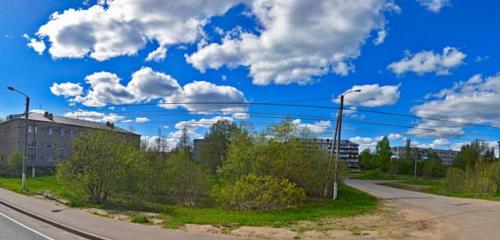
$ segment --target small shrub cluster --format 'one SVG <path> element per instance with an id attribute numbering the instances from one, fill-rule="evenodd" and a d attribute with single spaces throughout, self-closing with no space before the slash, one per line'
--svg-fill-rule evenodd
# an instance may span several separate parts
<path id="1" fill-rule="evenodd" d="M 296 207 L 300 205 L 306 197 L 303 189 L 299 188 L 294 184 L 285 179 L 278 179 L 271 176 L 258 176 L 254 174 L 249 174 L 251 175 L 244 176 L 232 184 L 228 184 L 216 192 L 216 197 L 218 201 L 222 203 L 224 207 L 231 209 L 250 210 L 273 210 Z"/>
<path id="2" fill-rule="evenodd" d="M 491 195 L 500 192 L 500 180 L 500 162 L 490 164 L 478 163 L 473 167 L 469 167 L 464 170 L 457 168 L 452 168 L 448 170 L 445 180 L 445 186 L 448 191 L 455 193 L 462 193 L 478 195 Z"/>

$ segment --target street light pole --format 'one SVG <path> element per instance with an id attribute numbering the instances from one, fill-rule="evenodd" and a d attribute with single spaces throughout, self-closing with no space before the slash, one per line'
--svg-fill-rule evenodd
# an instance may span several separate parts
<path id="1" fill-rule="evenodd" d="M 22 190 L 26 190 L 26 164 L 28 156 L 28 136 L 29 116 L 29 109 L 30 99 L 27 95 L 22 92 L 17 90 L 14 88 L 10 86 L 6 88 L 11 91 L 16 92 L 24 96 L 26 100 L 25 105 L 25 114 L 24 112 L 25 118 L 25 134 L 24 132 L 25 137 L 24 150 L 22 165 Z"/>

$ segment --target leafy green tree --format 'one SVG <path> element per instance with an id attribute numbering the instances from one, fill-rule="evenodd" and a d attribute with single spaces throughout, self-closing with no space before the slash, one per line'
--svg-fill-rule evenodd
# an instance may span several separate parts
<path id="1" fill-rule="evenodd" d="M 261 210 L 276 210 L 295 207 L 301 204 L 305 199 L 304 191 L 286 179 L 281 179 L 270 176 L 260 176 L 253 174 L 243 176 L 234 182 L 226 185 L 220 189 L 216 189 L 215 194 L 218 201 L 223 204 L 224 207 L 231 209 L 237 209 L 244 210 L 248 209 Z"/>
<path id="2" fill-rule="evenodd" d="M 376 160 L 377 166 L 380 170 L 385 172 L 389 171 L 391 164 L 391 157 L 392 155 L 389 141 L 386 135 L 385 137 L 378 142 L 376 148 Z"/>
<path id="3" fill-rule="evenodd" d="M 371 153 L 370 149 L 366 149 L 362 151 L 359 156 L 360 164 L 360 168 L 363 170 L 371 170 L 375 169 L 377 165 L 376 166 L 375 158 L 374 154 Z"/>
<path id="4" fill-rule="evenodd" d="M 207 177 L 200 167 L 193 161 L 190 153 L 186 151 L 175 151 L 170 154 L 168 167 L 166 173 L 167 186 L 166 190 L 167 196 L 177 203 L 190 206 L 194 205 L 204 196 L 208 194 L 208 181 Z"/>
<path id="5" fill-rule="evenodd" d="M 82 135 L 73 139 L 72 144 L 72 155 L 58 166 L 57 175 L 62 182 L 92 203 L 101 203 L 107 201 L 110 196 L 114 194 L 117 196 L 124 195 L 137 190 L 136 184 L 140 182 L 135 179 L 139 174 L 131 172 L 135 169 L 139 169 L 135 165 L 134 160 L 137 160 L 136 152 L 137 150 L 133 145 L 123 141 L 114 133 L 106 131 L 87 131 Z"/>
<path id="6" fill-rule="evenodd" d="M 3 174 L 4 176 L 13 177 L 21 177 L 22 171 L 22 167 L 23 155 L 20 151 L 16 151 L 9 156 L 5 163 L 0 167 L 4 168 Z"/>
<path id="7" fill-rule="evenodd" d="M 220 120 L 213 124 L 210 128 L 206 134 L 200 151 L 200 158 L 203 163 L 207 166 L 211 173 L 215 173 L 218 167 L 222 165 L 227 156 L 228 149 L 231 141 L 232 136 L 236 134 L 239 130 L 238 126 L 234 122 L 226 120 Z"/>
<path id="8" fill-rule="evenodd" d="M 436 153 L 433 153 L 429 154 L 428 159 L 424 161 L 422 170 L 423 172 L 423 176 L 428 177 L 441 177 L 445 175 L 445 168 L 442 163 L 441 159 L 439 157 Z"/>
<path id="9" fill-rule="evenodd" d="M 328 171 L 328 153 L 319 149 L 319 146 L 309 145 L 303 139 L 298 137 L 287 121 L 278 126 L 272 127 L 270 132 L 260 136 L 254 137 L 245 132 L 238 133 L 233 137 L 229 147 L 227 159 L 217 173 L 227 182 L 237 181 L 240 177 L 250 174 L 255 174 L 259 176 L 270 176 L 282 179 L 286 179 L 304 189 L 307 195 L 311 197 L 320 197 L 323 193 Z"/>
<path id="10" fill-rule="evenodd" d="M 464 170 L 468 167 L 473 167 L 479 162 L 486 161 L 490 161 L 491 157 L 490 148 L 488 144 L 482 141 L 478 140 L 474 140 L 469 144 L 462 146 L 460 151 L 456 158 L 455 158 L 453 162 L 453 166 L 460 168 Z"/>

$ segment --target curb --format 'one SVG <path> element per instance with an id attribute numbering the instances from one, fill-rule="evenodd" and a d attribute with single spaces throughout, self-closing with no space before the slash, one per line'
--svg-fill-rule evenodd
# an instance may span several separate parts
<path id="1" fill-rule="evenodd" d="M 62 230 L 73 234 L 90 240 L 112 240 L 110 239 L 95 235 L 60 223 L 48 219 L 33 213 L 31 213 L 27 211 L 17 207 L 2 200 L 0 200 L 0 204 L 32 218 L 60 229 Z"/>

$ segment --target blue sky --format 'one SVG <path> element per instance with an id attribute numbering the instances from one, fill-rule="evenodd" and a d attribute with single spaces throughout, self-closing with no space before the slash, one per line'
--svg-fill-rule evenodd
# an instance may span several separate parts
<path id="1" fill-rule="evenodd" d="M 126 128 L 133 128 L 144 136 L 156 136 L 159 128 L 174 143 L 181 127 L 187 126 L 195 138 L 200 136 L 213 121 L 222 118 L 253 123 L 259 129 L 279 120 L 277 116 L 290 116 L 299 127 L 308 127 L 323 138 L 331 135 L 335 109 L 249 105 L 251 107 L 213 106 L 166 105 L 168 109 L 154 105 L 159 102 L 216 101 L 278 102 L 337 107 L 336 96 L 352 88 L 363 89 L 360 94 L 348 94 L 343 136 L 361 144 L 363 148 L 372 147 L 381 135 L 390 135 L 392 145 L 401 145 L 406 137 L 425 147 L 455 148 L 476 138 L 494 142 L 500 138 L 500 79 L 498 65 L 500 36 L 498 11 L 500 4 L 489 1 L 425 0 L 389 1 L 380 0 L 358 1 L 204 1 L 200 0 L 184 1 L 151 0 L 102 1 L 6 0 L 0 9 L 0 87 L 13 86 L 31 95 L 33 108 L 46 110 L 58 114 L 100 121 L 111 120 Z M 22 99 L 17 95 L 2 90 L 0 94 L 0 117 L 23 111 Z M 376 113 L 372 111 L 414 115 L 416 118 Z M 478 124 L 465 125 L 456 122 Z"/>

